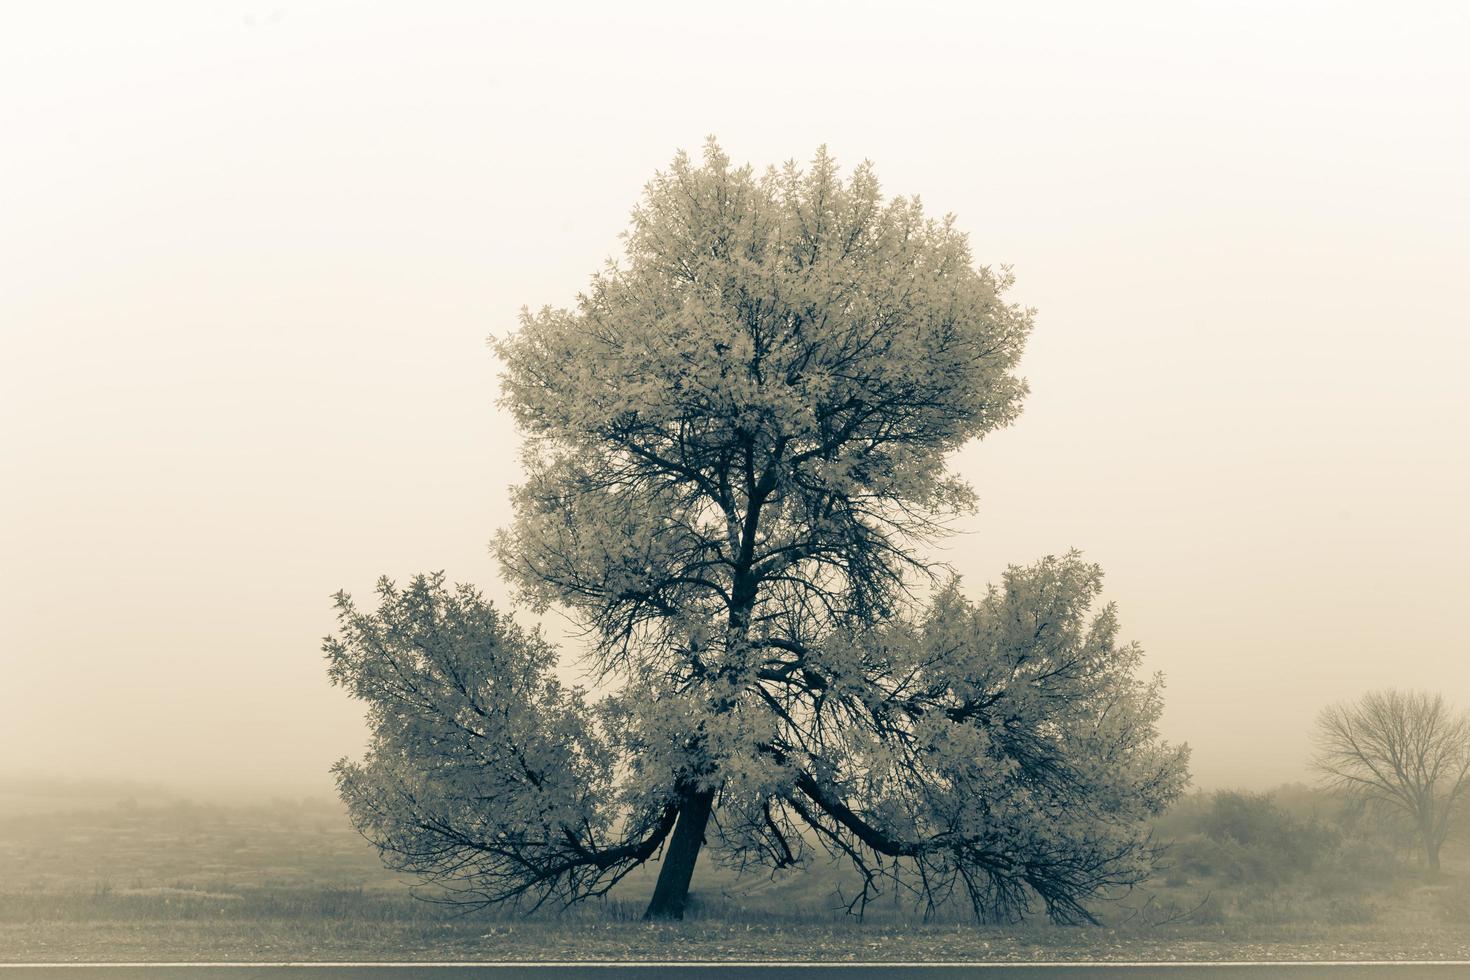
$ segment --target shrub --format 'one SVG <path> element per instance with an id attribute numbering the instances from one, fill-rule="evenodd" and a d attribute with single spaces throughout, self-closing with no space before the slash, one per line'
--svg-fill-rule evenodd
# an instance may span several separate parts
<path id="1" fill-rule="evenodd" d="M 1216 878 L 1228 883 L 1278 885 L 1310 873 L 1325 871 L 1346 858 L 1359 872 L 1380 871 L 1392 857 L 1382 847 L 1369 847 L 1358 841 L 1347 842 L 1342 832 L 1313 816 L 1301 818 L 1276 805 L 1272 795 L 1222 791 L 1208 797 L 1196 796 L 1159 824 L 1160 836 L 1173 832 L 1168 861 L 1174 884 L 1182 878 Z"/>

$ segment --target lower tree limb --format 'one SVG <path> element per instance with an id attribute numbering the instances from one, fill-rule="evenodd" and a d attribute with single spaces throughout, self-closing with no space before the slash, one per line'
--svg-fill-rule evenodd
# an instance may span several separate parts
<path id="1" fill-rule="evenodd" d="M 704 842 L 704 834 L 712 810 L 714 794 L 711 790 L 690 794 L 681 807 L 677 823 L 667 846 L 653 895 L 644 915 L 645 919 L 682 919 L 684 912 L 691 880 L 700 849 Z"/>

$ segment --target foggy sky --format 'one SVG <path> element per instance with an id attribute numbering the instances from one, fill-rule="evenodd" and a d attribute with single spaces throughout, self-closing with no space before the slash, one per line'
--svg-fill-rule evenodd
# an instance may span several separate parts
<path id="1" fill-rule="evenodd" d="M 944 554 L 977 591 L 1006 565 L 1077 547 L 1104 566 L 1124 631 L 1168 677 L 1165 735 L 1193 744 L 1195 785 L 1260 787 L 1307 777 L 1310 720 L 1325 703 L 1388 684 L 1433 689 L 1470 706 L 1470 664 L 1463 625 L 1470 547 L 1467 365 L 1470 21 L 1461 4 L 742 4 L 450 5 L 251 2 L 114 5 L 32 4 L 6 10 L 0 45 L 0 769 L 325 790 L 330 762 L 363 747 L 359 710 L 326 681 L 318 642 L 332 626 L 329 593 L 436 568 L 505 596 L 486 542 L 509 518 L 507 486 L 517 479 L 514 429 L 499 411 L 487 335 L 512 329 L 520 305 L 569 304 L 617 243 L 642 184 L 676 152 L 716 133 L 732 158 L 762 167 L 827 146 L 847 166 L 871 158 L 888 194 L 921 193 L 931 214 L 955 213 L 980 263 L 1015 267 L 1014 298 L 1040 311 L 1022 370 L 1033 390 L 1018 424 L 962 452 L 956 466 L 978 486 L 982 509 Z"/>

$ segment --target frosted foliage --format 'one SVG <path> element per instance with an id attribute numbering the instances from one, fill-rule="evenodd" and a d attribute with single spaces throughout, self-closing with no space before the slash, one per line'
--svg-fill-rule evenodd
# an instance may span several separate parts
<path id="1" fill-rule="evenodd" d="M 1140 682 L 1134 675 L 1142 652 L 1133 644 L 1119 645 L 1114 607 L 1096 608 L 1101 571 L 1072 554 L 1007 571 L 1003 584 L 972 605 L 951 580 L 925 611 L 867 635 L 835 638 L 811 659 L 829 682 L 818 698 L 776 697 L 774 746 L 793 763 L 793 788 L 778 808 L 783 819 L 795 818 L 871 874 L 934 904 L 953 897 L 970 900 L 983 917 L 1024 911 L 1034 896 L 1059 921 L 1088 920 L 1084 898 L 1147 878 L 1154 857 L 1141 822 L 1175 797 L 1186 782 L 1187 750 L 1160 742 L 1155 725 L 1162 709 L 1160 678 Z M 778 846 L 765 819 L 745 822 L 742 845 L 753 850 Z"/>
<path id="2" fill-rule="evenodd" d="M 560 607 L 587 629 L 586 662 L 602 693 L 594 706 L 550 680 L 552 653 L 467 590 L 419 579 L 404 594 L 384 585 L 377 616 L 360 616 L 344 598 L 342 637 L 327 644 L 335 677 L 373 705 L 376 742 L 366 762 L 339 770 L 353 813 L 391 860 L 492 900 L 596 895 L 631 867 L 666 848 L 691 869 L 709 808 L 721 860 L 775 869 L 802 864 L 816 848 L 850 858 L 865 882 L 852 906 L 895 888 L 929 909 L 955 899 L 984 917 L 1021 915 L 1038 907 L 1061 922 L 1089 919 L 1088 900 L 1146 877 L 1153 853 L 1139 827 L 1183 787 L 1186 752 L 1159 741 L 1160 682 L 1134 679 L 1141 652 L 1117 641 L 1116 613 L 1098 602 L 1101 573 L 1075 554 L 1008 571 L 1003 584 L 972 603 L 923 553 L 974 500 L 945 464 L 949 453 L 1016 418 L 1026 385 L 1015 374 L 1032 314 L 1002 299 L 1010 278 L 976 266 L 952 222 L 925 218 L 917 199 L 885 199 L 866 164 L 843 179 L 828 155 L 760 175 L 732 166 L 712 143 L 700 164 L 682 156 L 650 183 L 632 219 L 624 258 L 597 275 L 574 309 L 525 313 L 519 331 L 495 344 L 504 365 L 502 398 L 526 437 L 525 482 L 514 491 L 515 521 L 496 541 L 504 569 L 533 608 Z M 694 838 L 682 838 L 684 813 L 698 814 Z"/>
<path id="3" fill-rule="evenodd" d="M 729 612 L 770 631 L 808 635 L 835 618 L 880 616 L 894 608 L 916 563 L 906 546 L 942 530 L 945 520 L 971 507 L 972 490 L 946 470 L 945 454 L 1015 418 L 1026 386 L 1012 374 L 1031 324 L 1030 313 L 1001 300 L 1009 277 L 973 267 L 965 237 L 948 221 L 926 220 L 917 199 L 885 200 L 866 164 L 844 181 L 825 152 L 805 172 L 791 165 L 758 178 L 709 147 L 702 167 L 681 156 L 649 185 L 626 237 L 626 259 L 597 276 L 575 309 L 525 313 L 519 331 L 496 347 L 505 364 L 504 399 L 527 438 L 527 480 L 516 493 L 517 521 L 499 540 L 499 555 L 530 600 L 568 604 L 595 626 L 605 669 L 642 656 L 662 661 L 671 645 L 723 660 Z"/>
<path id="4" fill-rule="evenodd" d="M 334 772 L 357 827 L 400 869 L 417 872 L 449 889 L 455 901 L 540 903 L 548 898 L 569 899 L 604 890 L 653 852 L 639 841 L 673 814 L 627 814 L 597 802 L 611 797 L 614 756 L 579 691 L 565 689 L 552 676 L 556 653 L 538 637 L 520 629 L 468 586 L 446 587 L 441 575 L 417 577 L 402 591 L 386 579 L 378 584 L 379 609 L 373 614 L 360 612 L 346 594 L 337 595 L 338 631 L 323 644 L 332 679 L 368 704 L 372 742 L 362 763 L 339 762 Z"/>

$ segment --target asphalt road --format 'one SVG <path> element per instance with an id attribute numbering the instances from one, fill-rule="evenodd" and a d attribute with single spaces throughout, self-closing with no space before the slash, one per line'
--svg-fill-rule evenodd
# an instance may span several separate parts
<path id="1" fill-rule="evenodd" d="M 711 964 L 686 966 L 663 964 L 572 965 L 250 964 L 106 964 L 72 965 L 0 964 L 0 980 L 276 980 L 973 980 L 1233 980 L 1324 980 L 1341 977 L 1351 980 L 1442 980 L 1470 976 L 1470 963 L 1109 964 L 955 964 L 951 965 L 837 964 Z"/>

